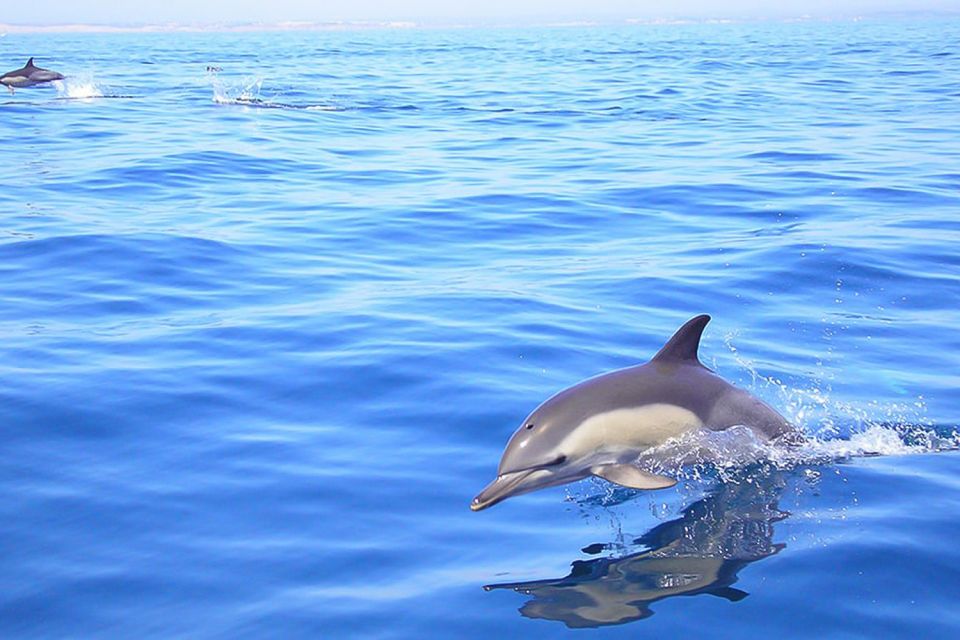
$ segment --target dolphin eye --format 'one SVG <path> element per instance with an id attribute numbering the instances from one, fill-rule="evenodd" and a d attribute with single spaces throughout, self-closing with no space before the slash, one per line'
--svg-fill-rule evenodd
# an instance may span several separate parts
<path id="1" fill-rule="evenodd" d="M 528 424 L 527 424 L 525 428 L 528 430 L 530 430 L 534 428 L 534 424 L 530 423 Z"/>

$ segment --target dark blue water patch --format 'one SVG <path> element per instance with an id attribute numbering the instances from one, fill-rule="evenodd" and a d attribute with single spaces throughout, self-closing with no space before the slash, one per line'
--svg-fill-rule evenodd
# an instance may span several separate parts
<path id="1" fill-rule="evenodd" d="M 184 312 L 206 314 L 217 308 L 219 298 L 231 291 L 246 297 L 252 290 L 241 294 L 237 288 L 238 281 L 248 282 L 236 268 L 251 255 L 223 243 L 197 238 L 158 236 L 103 236 L 89 235 L 46 238 L 0 245 L 0 253 L 18 268 L 7 270 L 4 288 L 9 299 L 19 301 L 19 312 L 7 318 L 25 317 L 41 324 L 59 325 L 68 318 L 91 331 L 119 331 L 134 318 L 155 317 Z M 270 278 L 264 277 L 262 287 L 270 289 Z M 54 282 L 70 283 L 65 289 Z M 257 272 L 248 270 L 246 276 L 252 276 Z"/>
<path id="2" fill-rule="evenodd" d="M 875 206 L 879 207 L 883 206 L 908 205 L 915 207 L 948 206 L 955 204 L 958 200 L 958 196 L 946 193 L 941 193 L 902 186 L 891 186 L 889 187 L 866 187 L 847 190 L 847 196 L 871 202 Z"/>
<path id="3" fill-rule="evenodd" d="M 678 140 L 680 141 L 664 142 L 665 146 L 676 147 L 698 147 L 703 146 L 709 144 L 707 140 Z"/>
<path id="4" fill-rule="evenodd" d="M 806 81 L 802 83 L 812 88 L 833 93 L 845 94 L 856 92 L 856 86 L 851 82 L 847 80 L 829 78 L 831 79 L 820 79 L 813 81 Z"/>
<path id="5" fill-rule="evenodd" d="M 915 69 L 911 70 L 905 69 L 896 69 L 892 70 L 884 71 L 884 75 L 896 77 L 905 77 L 923 75 L 932 74 L 937 73 L 933 70 L 921 69 Z"/>
<path id="6" fill-rule="evenodd" d="M 421 169 L 399 170 L 386 170 L 382 169 L 372 170 L 353 170 L 349 171 L 337 170 L 329 170 L 324 172 L 340 183 L 358 187 L 379 186 L 377 185 L 387 186 L 402 183 L 412 184 L 429 182 L 439 180 L 442 175 L 438 170 L 422 168 Z"/>
<path id="7" fill-rule="evenodd" d="M 841 155 L 826 153 L 775 151 L 771 150 L 751 153 L 744 156 L 746 159 L 757 160 L 768 160 L 776 162 L 791 163 L 814 162 L 825 162 L 840 161 L 845 158 Z"/>
<path id="8" fill-rule="evenodd" d="M 725 70 L 736 68 L 735 64 L 722 60 L 703 60 L 695 64 L 694 67 L 700 70 L 710 71 Z"/>
<path id="9" fill-rule="evenodd" d="M 684 185 L 676 184 L 638 188 L 617 188 L 605 190 L 601 202 L 615 205 L 633 211 L 659 211 L 663 213 L 695 213 L 705 211 L 711 211 L 717 214 L 723 212 L 732 214 L 743 213 L 754 203 L 772 201 L 775 197 L 774 192 L 736 184 Z M 679 217 L 671 221 L 675 223 L 681 221 Z M 659 221 L 651 220 L 655 225 Z"/>
<path id="10" fill-rule="evenodd" d="M 648 50 L 644 49 L 594 50 L 588 49 L 583 52 L 590 55 L 607 56 L 633 56 L 658 59 L 665 59 L 669 56 L 665 56 L 662 54 L 653 54 Z"/>
<path id="11" fill-rule="evenodd" d="M 202 268 L 224 263 L 224 258 L 239 255 L 240 251 L 226 244 L 200 238 L 178 237 L 168 237 L 157 235 L 135 236 L 80 235 L 46 238 L 28 241 L 0 244 L 0 250 L 5 254 L 5 258 L 26 264 L 36 271 L 48 271 L 59 269 L 80 271 L 77 265 L 82 265 L 83 269 L 100 268 L 122 272 L 131 267 L 144 269 L 139 275 L 150 275 L 150 265 L 141 259 L 146 255 L 152 255 L 169 268 L 179 256 L 189 255 L 191 267 L 198 266 Z M 171 247 L 177 248 L 174 252 L 167 251 Z M 122 264 L 125 269 L 115 269 Z M 163 276 L 172 273 L 171 268 Z"/>
<path id="12" fill-rule="evenodd" d="M 926 176 L 925 178 L 929 183 L 938 188 L 951 189 L 955 189 L 960 188 L 960 173 L 942 173 Z"/>
<path id="13" fill-rule="evenodd" d="M 860 182 L 863 178 L 858 176 L 814 171 L 794 170 L 796 171 L 782 171 L 759 173 L 758 176 L 780 179 L 821 182 L 828 184 L 851 182 Z"/>
<path id="14" fill-rule="evenodd" d="M 461 250 L 465 247 L 501 243 L 506 233 L 516 241 L 526 238 L 532 242 L 531 251 L 541 255 L 563 250 L 550 248 L 550 240 L 566 233 L 575 234 L 588 230 L 591 222 L 600 216 L 588 208 L 562 199 L 529 197 L 499 204 L 495 200 L 466 198 L 453 202 L 454 208 L 437 205 L 425 215 L 422 211 L 413 210 L 380 219 L 372 236 L 386 247 L 399 243 L 415 242 L 423 244 L 422 255 L 445 261 L 456 261 L 462 258 Z"/>
<path id="15" fill-rule="evenodd" d="M 170 199 L 174 199 L 180 196 L 169 191 L 171 187 L 184 188 L 208 184 L 225 179 L 278 180 L 292 171 L 305 169 L 304 164 L 285 159 L 256 157 L 226 152 L 205 151 L 144 159 L 129 166 L 116 167 L 102 170 L 80 181 L 48 184 L 43 187 L 56 191 L 66 187 L 73 191 L 103 197 L 107 196 L 119 198 L 132 197 L 137 194 Z M 312 163 L 309 170 L 319 170 L 320 166 Z"/>
<path id="16" fill-rule="evenodd" d="M 831 51 L 830 55 L 836 56 L 859 55 L 877 53 L 879 49 L 859 47 L 847 48 Z"/>
<path id="17" fill-rule="evenodd" d="M 833 129 L 851 129 L 862 128 L 868 125 L 865 122 L 852 120 L 846 121 L 829 119 L 809 123 L 811 127 Z"/>
<path id="18" fill-rule="evenodd" d="M 515 111 L 515 108 L 503 107 L 493 107 L 495 106 L 484 107 L 452 106 L 451 108 L 454 110 L 466 112 L 493 113 L 510 113 Z"/>

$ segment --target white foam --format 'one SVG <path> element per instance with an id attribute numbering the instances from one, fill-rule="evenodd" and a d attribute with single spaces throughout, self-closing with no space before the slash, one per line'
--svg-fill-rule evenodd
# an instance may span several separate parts
<path id="1" fill-rule="evenodd" d="M 246 78 L 238 85 L 229 86 L 215 73 L 211 73 L 210 78 L 213 94 L 213 101 L 218 104 L 232 104 L 257 103 L 261 102 L 260 95 L 263 78 L 251 77 Z"/>
<path id="2" fill-rule="evenodd" d="M 78 77 L 73 77 L 58 81 L 53 83 L 58 93 L 58 97 L 64 99 L 90 99 L 103 97 L 103 93 L 99 85 L 90 78 Z"/>
<path id="3" fill-rule="evenodd" d="M 767 442 L 745 427 L 736 427 L 717 432 L 706 430 L 693 431 L 668 441 L 644 453 L 638 461 L 641 466 L 654 472 L 693 478 L 703 475 L 707 468 L 713 469 L 723 478 L 733 477 L 750 465 L 763 464 L 786 470 L 807 465 L 818 465 L 847 460 L 856 457 L 910 455 L 960 449 L 960 434 L 956 430 L 946 435 L 926 426 L 869 424 L 845 437 L 808 436 L 804 443 L 792 446 Z"/>
<path id="4" fill-rule="evenodd" d="M 805 444 L 793 447 L 771 445 L 754 436 L 749 429 L 737 428 L 724 432 L 691 434 L 692 441 L 683 446 L 699 446 L 701 458 L 691 462 L 708 462 L 713 465 L 735 466 L 757 462 L 770 462 L 778 466 L 794 467 L 799 465 L 823 463 L 861 456 L 920 454 L 960 449 L 960 431 L 956 428 L 936 427 L 928 417 L 926 404 L 922 396 L 910 401 L 886 403 L 876 401 L 860 404 L 839 401 L 833 398 L 829 374 L 825 372 L 808 387 L 790 386 L 778 379 L 761 375 L 752 362 L 743 358 L 732 342 L 735 336 L 727 335 L 725 344 L 736 361 L 752 377 L 748 388 L 755 394 L 770 400 L 792 424 L 798 425 L 805 437 Z M 681 444 L 674 442 L 665 444 L 663 451 L 650 453 L 655 456 Z"/>
<path id="5" fill-rule="evenodd" d="M 331 104 L 293 104 L 279 101 L 276 96 L 263 97 L 262 90 L 263 78 L 257 77 L 249 77 L 238 83 L 231 85 L 226 84 L 215 71 L 208 73 L 213 93 L 213 102 L 226 105 L 238 105 L 268 109 L 282 109 L 312 111 L 342 111 L 344 108 Z"/>

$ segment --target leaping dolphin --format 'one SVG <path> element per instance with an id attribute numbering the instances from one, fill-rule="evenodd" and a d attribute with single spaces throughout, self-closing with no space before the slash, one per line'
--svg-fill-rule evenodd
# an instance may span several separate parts
<path id="1" fill-rule="evenodd" d="M 0 84 L 6 85 L 10 93 L 14 93 L 15 88 L 22 88 L 58 80 L 63 80 L 64 76 L 58 72 L 37 67 L 33 64 L 34 59 L 32 56 L 22 68 L 7 72 L 0 76 Z"/>
<path id="2" fill-rule="evenodd" d="M 697 354 L 701 335 L 711 316 L 701 314 L 686 322 L 648 363 L 600 375 L 557 393 L 534 410 L 511 437 L 500 462 L 497 477 L 471 502 L 471 510 L 479 511 L 510 497 L 574 481 L 593 475 L 623 486 L 638 489 L 660 489 L 676 485 L 676 479 L 647 472 L 631 464 L 641 453 L 687 431 L 703 428 L 720 431 L 736 425 L 748 427 L 765 439 L 792 439 L 798 433 L 779 413 L 746 391 L 734 387 L 700 363 Z"/>

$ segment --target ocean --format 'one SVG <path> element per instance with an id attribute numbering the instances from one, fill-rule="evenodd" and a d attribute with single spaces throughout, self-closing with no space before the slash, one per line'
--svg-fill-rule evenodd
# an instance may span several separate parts
<path id="1" fill-rule="evenodd" d="M 62 83 L 0 94 L 0 430 L 0 636 L 11 638 L 540 638 L 599 637 L 960 638 L 960 452 L 960 19 L 915 19 L 470 29 L 379 29 L 230 33 L 7 33 L 0 41 L 5 70 L 28 59 L 68 76 Z M 647 361 L 685 319 L 711 313 L 700 351 L 704 364 L 776 408 L 803 430 L 809 442 L 794 449 L 765 444 L 743 429 L 690 436 L 656 450 L 682 481 L 669 490 L 640 492 L 591 479 L 514 498 L 476 514 L 469 501 L 494 477 L 504 444 L 528 413 L 553 393 L 595 374 Z"/>

